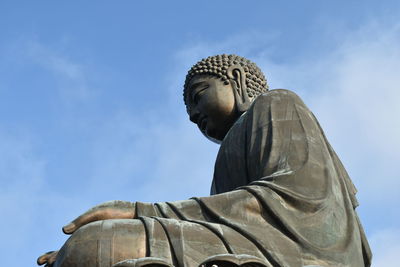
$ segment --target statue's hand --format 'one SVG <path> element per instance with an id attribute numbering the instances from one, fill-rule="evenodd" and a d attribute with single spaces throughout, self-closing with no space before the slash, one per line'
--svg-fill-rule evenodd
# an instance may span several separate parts
<path id="1" fill-rule="evenodd" d="M 133 219 L 135 215 L 135 203 L 131 202 L 123 201 L 109 201 L 96 206 L 90 209 L 86 212 L 78 217 L 70 223 L 62 228 L 65 234 L 71 234 L 81 227 L 91 222 L 102 220 L 113 219 Z"/>
<path id="2" fill-rule="evenodd" d="M 113 219 L 133 219 L 135 215 L 135 203 L 124 201 L 109 201 L 96 206 L 90 209 L 67 225 L 63 227 L 63 232 L 67 234 L 71 234 L 81 227 L 91 222 L 102 220 Z M 58 251 L 50 251 L 40 256 L 37 260 L 37 265 L 44 265 L 44 263 L 46 267 L 52 267 L 57 257 Z"/>
<path id="3" fill-rule="evenodd" d="M 37 263 L 38 265 L 42 265 L 46 264 L 45 267 L 51 267 L 55 261 L 58 253 L 58 251 L 51 251 L 42 255 L 37 259 Z"/>

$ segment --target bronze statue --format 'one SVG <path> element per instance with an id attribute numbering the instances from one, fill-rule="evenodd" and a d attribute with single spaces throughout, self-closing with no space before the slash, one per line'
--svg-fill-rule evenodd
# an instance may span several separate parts
<path id="1" fill-rule="evenodd" d="M 217 55 L 202 60 L 193 66 L 187 75 L 184 87 L 184 99 L 191 121 L 197 124 L 202 133 L 210 139 L 221 144 L 217 158 L 210 196 L 174 202 L 152 203 L 113 201 L 96 206 L 63 228 L 64 233 L 72 235 L 59 252 L 50 252 L 38 258 L 38 263 L 48 266 L 251 266 L 370 266 L 371 254 L 365 235 L 355 210 L 357 203 L 355 196 L 356 190 L 342 164 L 327 140 L 315 117 L 298 96 L 290 91 L 281 89 L 269 90 L 263 74 L 255 64 L 244 58 L 234 55 Z"/>

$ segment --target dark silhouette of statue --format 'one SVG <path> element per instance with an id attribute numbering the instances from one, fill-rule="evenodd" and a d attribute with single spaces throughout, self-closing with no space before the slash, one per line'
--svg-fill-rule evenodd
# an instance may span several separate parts
<path id="1" fill-rule="evenodd" d="M 184 201 L 153 203 L 113 201 L 96 206 L 63 228 L 64 232 L 72 235 L 59 252 L 50 252 L 38 258 L 38 263 L 50 266 L 194 266 L 370 266 L 371 254 L 364 232 L 355 210 L 357 203 L 355 195 L 356 190 L 342 164 L 327 140 L 314 115 L 294 92 L 281 89 L 269 90 L 263 74 L 255 64 L 244 58 L 233 55 L 217 55 L 201 60 L 188 71 L 184 87 L 184 99 L 191 121 L 197 124 L 202 133 L 210 139 L 221 144 L 215 165 L 210 197 L 197 197 Z"/>

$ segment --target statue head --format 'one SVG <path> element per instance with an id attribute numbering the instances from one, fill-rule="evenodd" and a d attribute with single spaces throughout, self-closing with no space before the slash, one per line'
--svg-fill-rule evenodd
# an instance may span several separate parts
<path id="1" fill-rule="evenodd" d="M 267 91 L 268 87 L 264 76 L 260 69 L 252 62 L 242 57 L 234 55 L 227 55 L 223 54 L 209 57 L 197 62 L 189 71 L 186 77 L 184 88 L 184 99 L 187 109 L 191 121 L 197 124 L 202 133 L 214 142 L 221 142 L 236 120 L 246 111 L 257 96 Z"/>

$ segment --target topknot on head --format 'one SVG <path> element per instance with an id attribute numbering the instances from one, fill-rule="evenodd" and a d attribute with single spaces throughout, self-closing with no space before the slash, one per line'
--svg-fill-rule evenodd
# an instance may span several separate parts
<path id="1" fill-rule="evenodd" d="M 207 74 L 215 76 L 221 79 L 225 84 L 229 84 L 229 79 L 227 73 L 228 68 L 234 65 L 240 65 L 243 69 L 245 73 L 246 79 L 247 93 L 250 98 L 254 98 L 268 90 L 268 87 L 265 76 L 256 64 L 245 58 L 232 54 L 230 55 L 223 54 L 221 55 L 210 56 L 201 60 L 191 67 L 186 76 L 184 87 L 184 101 L 187 106 L 187 88 L 190 81 L 195 75 L 202 74 Z"/>

